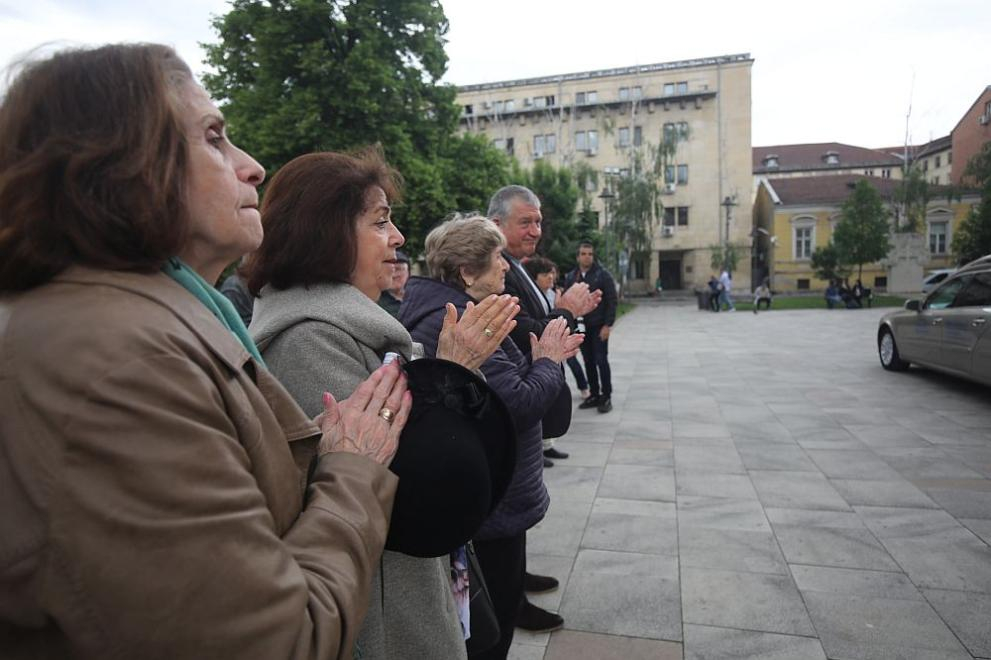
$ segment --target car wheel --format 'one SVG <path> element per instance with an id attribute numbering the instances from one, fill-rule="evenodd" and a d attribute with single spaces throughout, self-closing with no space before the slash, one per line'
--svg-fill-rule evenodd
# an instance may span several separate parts
<path id="1" fill-rule="evenodd" d="M 878 338 L 878 347 L 880 362 L 885 369 L 891 371 L 905 371 L 909 366 L 909 362 L 902 360 L 899 354 L 893 334 L 889 328 L 885 327 L 880 332 Z"/>

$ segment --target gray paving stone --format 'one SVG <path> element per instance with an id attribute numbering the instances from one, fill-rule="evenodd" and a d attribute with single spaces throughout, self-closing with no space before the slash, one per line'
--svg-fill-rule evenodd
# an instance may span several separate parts
<path id="1" fill-rule="evenodd" d="M 927 445 L 926 447 L 912 448 L 885 448 L 877 450 L 877 454 L 906 478 L 910 480 L 923 479 L 981 479 L 982 475 L 951 457 L 941 449 Z"/>
<path id="2" fill-rule="evenodd" d="M 968 531 L 965 536 L 958 534 L 948 534 L 941 538 L 937 536 L 922 538 L 887 538 L 880 540 L 889 553 L 918 587 L 927 588 L 991 593 L 991 548 Z"/>
<path id="3" fill-rule="evenodd" d="M 699 472 L 677 468 L 675 474 L 677 490 L 677 495 L 712 497 L 742 499 L 757 499 L 757 494 L 748 476 L 741 474 L 728 474 L 720 472 Z"/>
<path id="4" fill-rule="evenodd" d="M 991 657 L 991 595 L 965 592 L 926 589 L 923 593 L 931 605 L 963 643 L 971 654 L 977 657 L 986 658 Z"/>
<path id="5" fill-rule="evenodd" d="M 808 456 L 827 478 L 890 480 L 902 481 L 901 475 L 870 451 L 807 449 Z"/>
<path id="6" fill-rule="evenodd" d="M 972 532 L 991 546 L 991 520 L 985 519 L 960 519 L 959 522 L 968 528 Z"/>
<path id="7" fill-rule="evenodd" d="M 796 584 L 800 592 L 810 591 L 889 599 L 922 600 L 922 596 L 908 578 L 902 572 L 892 572 L 818 566 L 798 565 L 792 564 L 790 568 Z"/>
<path id="8" fill-rule="evenodd" d="M 676 441 L 674 449 L 675 467 L 679 470 L 693 470 L 711 472 L 721 472 L 737 474 L 744 474 L 745 470 L 735 449 L 731 444 L 726 446 L 689 444 Z"/>
<path id="9" fill-rule="evenodd" d="M 595 497 L 600 478 L 603 473 L 603 468 L 595 467 L 570 467 L 562 461 L 555 463 L 554 468 L 544 469 L 544 481 L 552 500 L 559 499 L 586 502 L 591 502 Z"/>
<path id="10" fill-rule="evenodd" d="M 738 446 L 738 451 L 745 467 L 750 470 L 818 471 L 817 467 L 809 458 L 804 450 L 797 445 L 784 445 L 777 444 L 743 444 Z"/>
<path id="11" fill-rule="evenodd" d="M 818 592 L 805 592 L 804 597 L 808 610 L 827 655 L 831 658 L 850 658 L 867 660 L 897 658 L 967 659 L 971 657 L 927 602 L 896 599 L 870 598 L 845 594 L 834 594 Z"/>
<path id="12" fill-rule="evenodd" d="M 591 502 L 570 501 L 552 498 L 549 509 L 543 520 L 534 527 L 527 531 L 527 554 L 538 554 L 562 556 L 573 558 L 577 555 L 580 543 L 591 509 Z"/>
<path id="13" fill-rule="evenodd" d="M 936 508 L 937 504 L 921 490 L 905 479 L 892 480 L 831 479 L 832 485 L 850 505 L 865 505 L 889 507 Z"/>
<path id="14" fill-rule="evenodd" d="M 649 448 L 629 448 L 620 446 L 618 442 L 613 446 L 607 462 L 614 465 L 619 464 L 670 467 L 674 467 L 674 458 L 672 445 L 668 443 L 666 448 L 653 449 Z"/>
<path id="15" fill-rule="evenodd" d="M 838 511 L 778 508 L 770 507 L 765 509 L 766 516 L 773 525 L 788 525 L 810 527 L 825 527 L 867 529 L 860 517 L 854 511 Z"/>
<path id="16" fill-rule="evenodd" d="M 928 488 L 927 492 L 942 508 L 952 515 L 959 518 L 980 518 L 991 519 L 991 491 L 975 489 L 952 488 L 948 489 L 936 488 Z M 991 480 L 982 480 L 982 484 L 991 485 Z"/>
<path id="17" fill-rule="evenodd" d="M 678 496 L 678 527 L 702 527 L 718 529 L 725 529 L 770 531 L 770 525 L 759 502 L 752 500 L 742 500 L 685 496 Z"/>
<path id="18" fill-rule="evenodd" d="M 674 471 L 669 468 L 650 466 L 628 465 L 607 465 L 598 489 L 598 496 L 623 499 L 634 499 L 653 500 L 673 502 L 675 498 L 675 492 Z"/>
<path id="19" fill-rule="evenodd" d="M 581 544 L 581 548 L 586 548 L 678 556 L 678 538 L 677 523 L 674 516 L 664 517 L 637 515 L 598 511 L 593 507 Z"/>
<path id="20" fill-rule="evenodd" d="M 807 472 L 779 471 L 751 471 L 750 475 L 762 503 L 769 507 L 839 510 L 849 510 L 847 503 L 823 476 Z"/>
<path id="21" fill-rule="evenodd" d="M 683 567 L 705 568 L 743 572 L 765 573 L 787 575 L 788 567 L 783 557 L 773 534 L 763 531 L 750 531 L 684 526 L 680 530 L 678 541 L 680 562 Z"/>
<path id="22" fill-rule="evenodd" d="M 553 634 L 543 660 L 601 660 L 609 658 L 628 660 L 683 660 L 682 647 L 680 643 L 568 630 L 563 630 Z"/>
<path id="23" fill-rule="evenodd" d="M 682 597 L 684 605 L 684 622 L 689 623 L 779 633 L 810 636 L 815 634 L 795 585 L 788 576 L 722 571 L 687 567 L 682 569 Z"/>
<path id="24" fill-rule="evenodd" d="M 674 438 L 732 438 L 729 429 L 725 424 L 689 420 L 683 421 L 676 420 L 673 427 Z"/>
<path id="25" fill-rule="evenodd" d="M 825 660 L 826 656 L 818 639 L 806 637 L 686 624 L 684 628 L 684 660 L 723 660 L 727 658 L 745 658 L 749 660 Z"/>
<path id="26" fill-rule="evenodd" d="M 886 448 L 925 448 L 930 446 L 925 439 L 906 428 L 894 425 L 875 425 L 867 426 L 843 424 L 858 440 L 873 449 Z"/>
<path id="27" fill-rule="evenodd" d="M 681 609 L 679 584 L 676 569 L 666 571 L 661 575 L 636 570 L 646 564 L 656 564 L 660 556 L 628 553 L 599 553 L 586 561 L 584 550 L 578 560 L 564 596 L 561 612 L 569 629 L 662 640 L 681 641 Z M 675 566 L 677 559 L 669 558 Z"/>
<path id="28" fill-rule="evenodd" d="M 963 528 L 954 518 L 942 510 L 889 507 L 854 506 L 856 513 L 862 518 L 869 529 L 880 539 L 895 538 L 946 538 L 946 535 L 960 532 Z"/>
<path id="29" fill-rule="evenodd" d="M 869 531 L 858 529 L 822 527 L 806 527 L 783 525 L 774 525 L 773 529 L 786 559 L 791 564 L 809 564 L 813 565 L 880 570 L 898 570 L 898 566 Z"/>

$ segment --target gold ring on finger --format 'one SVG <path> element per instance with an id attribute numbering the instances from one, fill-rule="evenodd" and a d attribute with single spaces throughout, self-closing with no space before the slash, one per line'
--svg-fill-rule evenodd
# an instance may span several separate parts
<path id="1" fill-rule="evenodd" d="M 387 408 L 383 407 L 378 413 L 379 416 L 388 423 L 392 424 L 391 423 L 395 415 L 394 412 Z"/>
<path id="2" fill-rule="evenodd" d="M 488 338 L 490 338 L 494 335 L 494 331 L 490 328 L 486 327 L 483 331 L 484 335 Z"/>

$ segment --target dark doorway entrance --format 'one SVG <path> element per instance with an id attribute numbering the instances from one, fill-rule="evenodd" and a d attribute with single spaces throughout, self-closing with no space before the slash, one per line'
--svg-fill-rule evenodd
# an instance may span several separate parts
<path id="1" fill-rule="evenodd" d="M 663 252 L 659 254 L 659 268 L 661 285 L 664 290 L 676 290 L 682 288 L 682 255 L 679 253 L 665 253 Z"/>

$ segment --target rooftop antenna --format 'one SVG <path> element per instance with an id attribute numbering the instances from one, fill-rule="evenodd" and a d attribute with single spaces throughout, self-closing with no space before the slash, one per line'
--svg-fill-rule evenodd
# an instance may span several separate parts
<path id="1" fill-rule="evenodd" d="M 909 141 L 909 128 L 912 109 L 912 100 L 914 92 L 915 71 L 913 68 L 910 89 L 908 108 L 906 115 L 904 146 L 903 156 L 903 186 L 906 185 L 904 182 L 908 179 L 910 166 L 909 165 L 908 147 Z M 907 200 L 903 198 L 901 204 L 901 215 L 908 223 L 907 212 Z M 898 223 L 896 217 L 896 230 Z"/>

